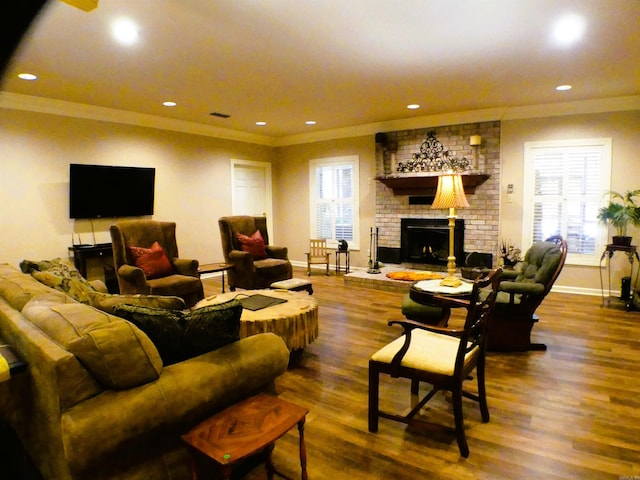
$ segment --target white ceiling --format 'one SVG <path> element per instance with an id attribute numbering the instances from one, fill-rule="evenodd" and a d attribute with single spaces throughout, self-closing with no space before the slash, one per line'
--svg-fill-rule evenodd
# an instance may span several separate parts
<path id="1" fill-rule="evenodd" d="M 22 43 L 5 74 L 3 91 L 166 117 L 276 138 L 423 116 L 570 101 L 640 95 L 640 0 L 101 0 L 97 10 L 87 13 L 56 0 L 51 0 Z M 559 46 L 552 38 L 553 22 L 566 13 L 581 15 L 587 24 L 584 37 L 572 46 Z M 110 22 L 119 17 L 129 17 L 139 26 L 139 42 L 129 48 L 116 44 L 110 33 Z M 39 80 L 30 82 L 16 78 L 19 72 L 35 73 Z M 554 90 L 560 84 L 572 84 L 574 89 L 564 93 Z M 227 120 L 208 115 L 213 111 L 232 115 Z M 178 103 L 170 109 L 161 104 L 168 99 Z M 422 105 L 413 111 L 406 108 L 410 102 Z M 307 120 L 317 121 L 315 126 L 304 125 Z M 266 121 L 267 126 L 256 126 L 255 121 Z"/>

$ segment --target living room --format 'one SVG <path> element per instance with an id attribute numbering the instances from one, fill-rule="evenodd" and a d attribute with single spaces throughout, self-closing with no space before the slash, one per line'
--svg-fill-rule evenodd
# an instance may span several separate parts
<path id="1" fill-rule="evenodd" d="M 640 146 L 640 93 L 635 85 L 633 90 L 609 96 L 570 97 L 566 100 L 536 102 L 533 97 L 526 103 L 507 106 L 495 104 L 472 110 L 433 112 L 417 117 L 386 119 L 317 131 L 279 136 L 228 130 L 216 124 L 214 128 L 168 120 L 158 115 L 143 116 L 120 108 L 86 104 L 28 93 L 28 86 L 0 93 L 0 133 L 4 170 L 0 182 L 3 234 L 0 241 L 1 261 L 14 265 L 27 258 L 37 260 L 68 256 L 68 247 L 76 243 L 109 243 L 109 226 L 115 219 L 75 220 L 69 218 L 69 163 L 155 167 L 156 173 L 155 219 L 176 221 L 181 254 L 207 264 L 222 260 L 222 253 L 217 218 L 233 213 L 232 160 L 270 163 L 272 171 L 272 243 L 287 245 L 293 264 L 304 266 L 309 236 L 309 160 L 356 155 L 359 159 L 359 248 L 351 250 L 351 269 L 366 269 L 370 253 L 366 248 L 369 229 L 380 224 L 377 209 L 381 170 L 376 133 L 499 122 L 499 214 L 496 243 L 506 238 L 524 251 L 529 246 L 523 235 L 523 206 L 531 201 L 524 193 L 524 143 L 572 139 L 611 139 L 611 189 L 620 192 L 640 187 L 640 174 L 636 159 Z M 556 284 L 556 292 L 597 297 L 601 294 L 601 269 L 597 263 L 588 265 L 567 262 Z M 592 66 L 594 70 L 613 68 L 619 57 L 638 58 L 638 34 L 634 26 L 618 34 L 627 36 L 627 48 L 609 52 Z M 630 268 L 626 259 L 614 257 L 613 276 L 615 290 Z M 637 18 L 637 2 L 626 2 L 615 9 L 628 10 L 627 17 Z M 631 66 L 624 77 L 638 80 L 638 65 Z M 102 267 L 96 264 L 90 275 L 100 277 Z M 546 73 L 530 83 L 547 83 Z M 463 94 L 480 93 L 465 85 Z M 607 2 L 591 2 L 607 10 Z M 467 76 L 456 80 L 456 85 L 465 84 Z M 471 215 L 459 209 L 459 218 Z M 513 193 L 507 194 L 508 184 L 514 186 Z M 636 239 L 640 232 L 636 229 L 631 232 Z M 73 8 L 60 3 L 58 9 Z M 445 219 L 446 211 L 437 214 Z M 603 232 L 608 239 L 612 232 Z"/>

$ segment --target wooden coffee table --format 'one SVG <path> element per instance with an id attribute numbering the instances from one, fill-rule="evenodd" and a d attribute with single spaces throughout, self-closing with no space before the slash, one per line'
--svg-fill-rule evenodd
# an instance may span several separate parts
<path id="1" fill-rule="evenodd" d="M 272 460 L 272 450 L 276 441 L 297 425 L 299 433 L 299 450 L 302 479 L 307 480 L 306 461 L 306 452 L 304 442 L 304 423 L 309 410 L 274 396 L 262 394 L 247 399 L 216 414 L 195 427 L 182 437 L 192 452 L 195 479 L 211 478 L 205 475 L 217 474 L 226 479 L 230 479 L 234 468 L 243 460 L 262 451 L 266 451 L 266 467 L 268 479 L 273 479 L 274 474 L 283 475 L 275 470 Z"/>
<path id="2" fill-rule="evenodd" d="M 254 311 L 243 309 L 240 321 L 240 339 L 260 333 L 272 332 L 282 337 L 291 353 L 303 349 L 317 338 L 319 332 L 318 321 L 318 303 L 313 297 L 301 292 L 296 292 L 281 290 L 262 289 L 230 292 L 206 298 L 197 303 L 193 308 L 197 308 L 225 302 L 235 298 L 240 298 L 256 294 L 282 299 L 287 302 Z"/>

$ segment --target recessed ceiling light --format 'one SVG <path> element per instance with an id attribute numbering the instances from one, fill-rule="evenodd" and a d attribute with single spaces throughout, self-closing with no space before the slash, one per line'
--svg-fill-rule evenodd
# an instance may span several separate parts
<path id="1" fill-rule="evenodd" d="M 316 125 L 316 121 L 309 120 L 309 121 L 304 122 L 308 125 Z"/>
<path id="2" fill-rule="evenodd" d="M 163 105 L 167 107 L 173 107 L 177 105 L 177 103 L 172 101 L 167 101 L 163 102 Z"/>
<path id="3" fill-rule="evenodd" d="M 139 34 L 137 25 L 130 20 L 126 19 L 122 19 L 115 22 L 112 27 L 112 32 L 115 38 L 120 44 L 127 45 L 133 45 L 137 41 Z"/>
<path id="4" fill-rule="evenodd" d="M 29 73 L 21 73 L 17 76 L 20 78 L 24 80 L 36 80 L 38 77 L 36 75 Z"/>
<path id="5" fill-rule="evenodd" d="M 418 104 L 409 104 L 408 106 L 407 104 L 407 109 L 419 109 L 420 107 L 420 105 Z"/>
<path id="6" fill-rule="evenodd" d="M 572 89 L 572 86 L 570 85 L 560 85 L 556 87 L 556 90 L 561 91 L 566 91 Z"/>
<path id="7" fill-rule="evenodd" d="M 267 122 L 263 121 L 257 121 L 256 124 L 258 126 L 263 126 L 267 125 Z"/>
<path id="8" fill-rule="evenodd" d="M 586 24 L 583 18 L 580 16 L 574 14 L 572 15 L 567 15 L 559 19 L 555 24 L 553 28 L 553 37 L 559 45 L 566 46 L 572 45 L 582 38 L 586 29 Z"/>

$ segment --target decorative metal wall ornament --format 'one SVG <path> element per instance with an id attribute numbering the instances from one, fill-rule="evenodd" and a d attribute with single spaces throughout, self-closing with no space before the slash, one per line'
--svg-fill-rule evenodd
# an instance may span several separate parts
<path id="1" fill-rule="evenodd" d="M 401 162 L 398 163 L 397 171 L 405 173 L 408 172 L 450 171 L 458 173 L 462 172 L 470 167 L 471 163 L 466 157 L 459 158 L 449 150 L 445 150 L 443 144 L 435 137 L 435 131 L 429 131 L 425 140 L 420 147 L 420 152 L 412 154 L 412 159 L 405 163 Z"/>

